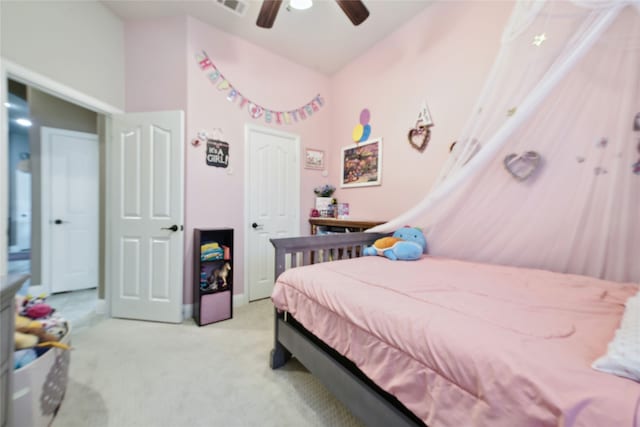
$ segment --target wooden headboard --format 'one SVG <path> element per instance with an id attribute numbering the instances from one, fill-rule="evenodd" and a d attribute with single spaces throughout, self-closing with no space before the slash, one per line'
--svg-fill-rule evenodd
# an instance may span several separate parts
<path id="1" fill-rule="evenodd" d="M 376 240 L 381 237 L 387 236 L 387 234 L 379 233 L 359 232 L 327 235 L 317 235 L 302 237 L 270 239 L 275 248 L 275 279 L 288 268 L 342 259 L 361 257 L 363 247 L 370 245 Z"/>

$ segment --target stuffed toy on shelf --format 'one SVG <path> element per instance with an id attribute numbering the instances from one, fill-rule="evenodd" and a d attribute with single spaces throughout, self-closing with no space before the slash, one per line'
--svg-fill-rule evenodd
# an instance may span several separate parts
<path id="1" fill-rule="evenodd" d="M 372 256 L 376 255 L 383 256 L 391 260 L 416 260 L 421 258 L 423 254 L 427 253 L 427 244 L 425 236 L 419 228 L 410 227 L 406 226 L 394 232 L 392 236 L 381 238 L 375 241 L 373 245 L 365 248 L 363 252 L 364 256 Z"/>

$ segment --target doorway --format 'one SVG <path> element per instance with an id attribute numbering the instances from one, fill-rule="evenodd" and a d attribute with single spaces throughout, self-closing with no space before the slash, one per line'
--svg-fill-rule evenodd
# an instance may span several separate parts
<path id="1" fill-rule="evenodd" d="M 274 282 L 274 249 L 270 242 L 270 238 L 292 237 L 300 234 L 300 139 L 298 135 L 252 125 L 246 125 L 245 130 L 246 175 L 245 180 L 245 224 L 246 228 L 245 241 L 245 275 L 249 302 L 269 297 L 272 291 Z"/>
<path id="2" fill-rule="evenodd" d="M 99 254 L 99 142 L 98 135 L 55 128 L 43 127 L 41 131 L 41 213 L 42 269 L 43 283 L 48 285 L 48 294 L 53 294 L 89 289 L 97 289 L 99 282 L 98 274 Z"/>
<path id="3" fill-rule="evenodd" d="M 92 294 L 91 303 L 97 302 L 95 313 L 111 315 L 117 311 L 113 306 L 126 301 L 139 290 L 145 292 L 150 289 L 136 288 L 145 283 L 153 284 L 151 291 L 144 296 L 149 305 L 164 305 L 169 308 L 159 310 L 159 317 L 151 316 L 149 311 L 138 310 L 142 320 L 181 322 L 183 288 L 182 273 L 183 263 L 182 226 L 184 202 L 182 195 L 184 136 L 184 119 L 182 111 L 123 114 L 122 110 L 3 58 L 0 64 L 0 85 L 5 117 L 8 113 L 8 81 L 12 80 L 39 90 L 59 101 L 63 101 L 97 115 L 97 127 L 99 138 L 99 203 L 100 207 L 99 232 L 99 275 L 98 297 Z M 131 258 L 123 257 L 122 244 L 127 244 L 127 249 L 135 249 L 136 243 L 122 233 L 128 233 L 120 220 L 129 219 L 132 205 L 136 205 L 135 191 L 146 191 L 149 177 L 131 159 L 136 156 L 122 156 L 123 152 L 139 149 L 151 164 L 150 168 L 153 178 L 151 204 L 140 200 L 144 220 L 150 224 L 164 221 L 170 225 L 159 225 L 163 233 L 173 233 L 173 237 L 149 235 L 138 241 L 140 257 L 153 257 L 155 263 L 165 268 L 158 268 L 137 277 L 124 273 L 122 260 L 132 263 Z M 0 228 L 7 228 L 8 189 L 0 185 Z M 8 248 L 7 233 L 0 233 L 0 275 L 7 272 Z M 5 120 L 0 120 L 0 153 L 8 153 L 8 129 L 4 128 Z M 29 266 L 33 285 L 41 262 L 34 262 L 34 248 L 32 244 Z M 7 155 L 0 155 L 0 175 L 6 177 L 8 173 Z M 138 119 L 128 125 L 131 130 L 120 134 L 112 126 Z M 35 235 L 41 221 L 31 218 L 31 235 Z M 137 177 L 139 185 L 130 185 L 129 177 Z M 40 180 L 33 177 L 32 181 L 33 193 Z M 32 165 L 40 158 L 32 153 Z M 164 116 L 173 118 L 164 124 Z M 66 128 L 58 125 L 44 123 L 48 126 Z M 134 136 L 142 133 L 143 139 L 139 140 Z M 167 280 L 156 280 L 164 277 L 168 269 Z M 171 174 L 165 174 L 167 167 L 172 170 Z M 32 202 L 39 199 L 32 195 Z M 153 122 L 145 123 L 145 117 Z M 54 295 L 70 295 L 73 292 Z"/>
<path id="4" fill-rule="evenodd" d="M 99 213 L 100 177 L 103 173 L 99 146 L 104 144 L 104 139 L 98 136 L 100 124 L 105 118 L 97 113 L 39 90 L 27 84 L 10 78 L 6 80 L 8 97 L 5 104 L 9 128 L 8 148 L 10 160 L 7 169 L 9 188 L 7 204 L 8 223 L 8 273 L 30 274 L 31 278 L 19 292 L 36 296 L 43 294 L 50 295 L 48 302 L 77 324 L 81 324 L 96 312 L 100 284 L 99 267 L 99 248 L 104 245 L 100 235 L 101 219 Z M 69 205 L 74 199 L 68 195 L 91 192 L 96 199 L 95 203 Z M 79 234 L 82 222 L 76 214 L 77 208 L 86 209 L 91 205 L 92 209 L 88 216 L 92 225 Z M 74 217 L 73 223 L 68 219 L 55 223 L 52 214 L 64 208 L 65 215 Z M 77 247 L 93 249 L 82 251 L 82 259 L 69 251 Z M 54 295 L 79 289 L 90 289 L 81 294 Z M 78 159 L 88 151 L 92 153 L 85 159 Z M 64 145 L 66 155 L 61 151 Z M 78 175 L 82 168 L 85 173 Z"/>
<path id="5" fill-rule="evenodd" d="M 5 105 L 7 109 L 8 122 L 8 180 L 8 231 L 7 235 L 8 255 L 8 274 L 15 274 L 29 273 L 30 269 L 31 247 L 31 152 L 29 140 L 29 128 L 31 124 L 29 109 L 26 99 L 26 87 L 10 79 L 7 83 L 8 95 Z M 30 286 L 28 281 L 24 286 Z"/>

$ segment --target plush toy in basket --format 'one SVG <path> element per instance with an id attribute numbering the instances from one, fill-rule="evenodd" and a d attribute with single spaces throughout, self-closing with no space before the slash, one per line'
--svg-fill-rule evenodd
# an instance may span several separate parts
<path id="1" fill-rule="evenodd" d="M 45 427 L 50 426 L 63 400 L 67 386 L 70 361 L 71 328 L 67 321 L 47 303 L 44 296 L 35 297 L 27 296 L 16 296 L 15 339 L 15 351 L 13 357 L 14 366 L 12 388 L 12 419 L 8 424 L 16 426 Z"/>
<path id="2" fill-rule="evenodd" d="M 427 253 L 427 243 L 423 233 L 419 228 L 409 227 L 408 226 L 398 230 L 390 237 L 384 237 L 375 241 L 373 245 L 364 249 L 363 255 L 368 256 L 376 255 L 383 256 L 391 260 L 416 260 L 421 258 L 423 253 Z"/>

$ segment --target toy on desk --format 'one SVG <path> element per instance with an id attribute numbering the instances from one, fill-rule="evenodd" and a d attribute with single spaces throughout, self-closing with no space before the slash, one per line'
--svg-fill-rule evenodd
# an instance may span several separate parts
<path id="1" fill-rule="evenodd" d="M 384 256 L 391 260 L 415 260 L 420 259 L 423 253 L 427 253 L 427 243 L 423 233 L 419 228 L 405 227 L 398 230 L 390 237 L 384 237 L 375 241 L 373 245 L 365 248 L 362 255 L 369 256 L 377 255 Z"/>

